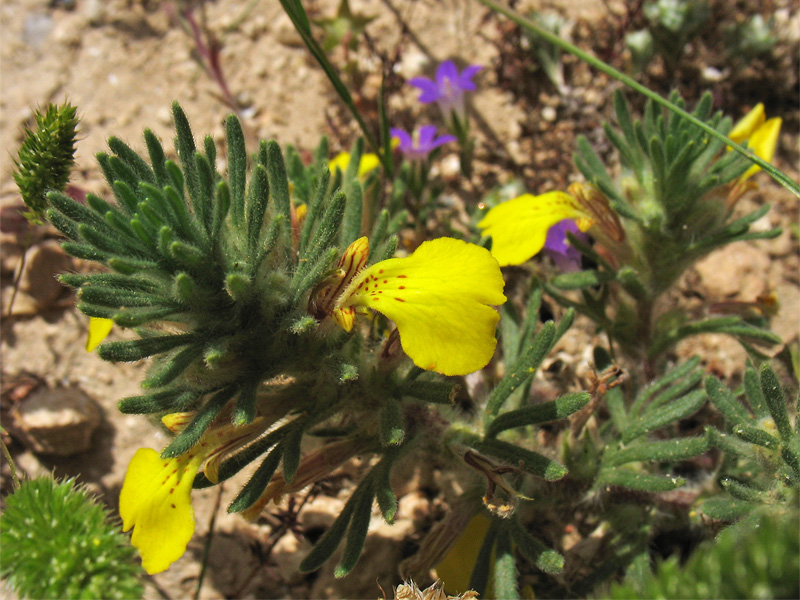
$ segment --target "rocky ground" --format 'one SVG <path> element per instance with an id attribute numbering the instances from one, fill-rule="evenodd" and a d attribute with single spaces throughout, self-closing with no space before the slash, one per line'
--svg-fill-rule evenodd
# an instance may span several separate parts
<path id="1" fill-rule="evenodd" d="M 175 16 L 186 3 L 139 0 L 7 0 L 0 5 L 2 89 L 0 115 L 0 207 L 2 211 L 2 360 L 4 425 L 25 419 L 29 430 L 66 418 L 75 424 L 67 438 L 35 443 L 19 432 L 9 441 L 17 466 L 29 477 L 47 472 L 80 478 L 114 510 L 125 469 L 137 447 L 164 447 L 167 439 L 152 422 L 116 411 L 116 400 L 137 393 L 142 364 L 109 365 L 83 349 L 88 319 L 74 309 L 73 297 L 54 280 L 53 274 L 84 267 L 60 253 L 55 231 L 46 227 L 26 228 L 17 215 L 18 194 L 11 176 L 14 155 L 35 107 L 67 99 L 78 107 L 81 118 L 77 164 L 71 184 L 78 190 L 109 195 L 94 157 L 111 134 L 143 149 L 141 131 L 147 126 L 171 146 L 170 102 L 180 100 L 197 135 L 210 132 L 221 148 L 224 117 L 231 112 L 226 92 L 202 65 L 196 41 Z M 362 76 L 355 97 L 367 112 L 372 109 L 379 85 L 382 58 L 392 63 L 388 107 L 394 123 L 408 127 L 421 117 L 414 90 L 402 82 L 411 77 L 429 73 L 446 57 L 484 66 L 470 112 L 478 135 L 476 173 L 470 182 L 458 180 L 456 154 L 443 154 L 439 171 L 460 202 L 475 202 L 492 186 L 519 177 L 530 190 L 558 189 L 577 176 L 570 159 L 577 133 L 596 141 L 614 84 L 569 57 L 563 61 L 566 87 L 560 92 L 525 60 L 518 31 L 469 0 L 350 0 L 354 11 L 378 16 L 367 28 L 369 39 L 349 58 L 338 48 L 331 55 L 338 65 L 354 59 Z M 183 598 L 193 596 L 212 517 L 216 519 L 201 598 L 260 597 L 374 597 L 398 584 L 396 564 L 412 553 L 424 532 L 446 509 L 446 497 L 455 484 L 434 469 L 405 473 L 397 522 L 392 528 L 375 518 L 359 569 L 340 582 L 332 577 L 332 564 L 313 576 L 297 576 L 295 568 L 312 542 L 295 532 L 322 531 L 340 511 L 360 464 L 345 466 L 333 483 L 295 500 L 305 505 L 297 517 L 289 504 L 253 524 L 224 511 L 248 473 L 217 489 L 195 492 L 194 501 L 198 527 L 187 553 L 171 570 L 148 579 L 146 598 Z M 357 131 L 276 1 L 220 0 L 196 4 L 191 15 L 221 42 L 220 58 L 228 96 L 243 120 L 252 149 L 257 139 L 275 139 L 308 151 L 327 133 L 335 149 L 348 147 Z M 682 282 L 674 302 L 749 302 L 765 292 L 775 292 L 780 305 L 771 328 L 796 349 L 800 332 L 800 288 L 796 198 L 760 174 L 761 189 L 738 206 L 744 213 L 768 201 L 774 208 L 755 228 L 784 227 L 778 239 L 734 246 L 706 257 Z M 699 46 L 690 49 L 678 72 L 667 73 L 656 65 L 642 76 L 648 84 L 665 92 L 675 83 L 691 98 L 707 86 L 726 112 L 739 117 L 760 99 L 786 123 L 775 163 L 797 180 L 798 136 L 796 48 L 799 27 L 797 3 L 772 0 L 778 28 L 783 32 L 776 60 L 745 72 L 703 69 L 716 59 Z M 558 12 L 572 20 L 572 38 L 622 66 L 626 59 L 619 38 L 624 24 L 624 2 L 553 0 L 516 3 Z M 680 345 L 680 355 L 700 354 L 710 371 L 735 380 L 747 358 L 743 350 L 728 339 L 702 335 Z M 559 347 L 558 357 L 571 365 L 564 373 L 579 378 L 587 368 L 588 324 L 581 322 Z M 338 1 L 307 2 L 311 15 L 331 16 Z M 10 299 L 22 251 L 30 245 L 11 314 Z M 64 398 L 64 412 L 42 416 L 41 405 Z M 7 467 L 3 466 L 3 493 L 8 492 Z M 69 457 L 51 453 L 72 445 Z M 786 69 L 773 86 L 768 77 Z M 744 10 L 749 3 L 739 1 L 732 10 Z"/>

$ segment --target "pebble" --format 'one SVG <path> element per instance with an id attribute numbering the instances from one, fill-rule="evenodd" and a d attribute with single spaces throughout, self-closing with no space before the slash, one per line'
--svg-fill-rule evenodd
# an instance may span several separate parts
<path id="1" fill-rule="evenodd" d="M 54 26 L 54 22 L 51 16 L 48 14 L 33 13 L 26 16 L 23 27 L 23 41 L 28 45 L 37 50 L 44 44 Z"/>
<path id="2" fill-rule="evenodd" d="M 272 31 L 277 41 L 282 45 L 294 48 L 295 47 L 299 48 L 305 46 L 302 38 L 295 28 L 289 16 L 284 13 L 282 13 L 275 21 L 272 27 Z"/>
<path id="3" fill-rule="evenodd" d="M 420 528 L 430 516 L 430 501 L 424 493 L 417 491 L 407 494 L 398 500 L 398 516 L 406 519 L 410 519 L 416 528 Z"/>
<path id="4" fill-rule="evenodd" d="M 41 388 L 22 400 L 12 409 L 13 431 L 27 447 L 39 454 L 70 456 L 84 452 L 90 448 L 92 435 L 100 422 L 100 410 L 96 403 L 78 388 Z"/>
<path id="5" fill-rule="evenodd" d="M 542 108 L 541 114 L 542 118 L 546 121 L 551 122 L 555 121 L 557 117 L 557 112 L 555 108 L 551 106 L 546 106 Z"/>
<path id="6" fill-rule="evenodd" d="M 711 254 L 696 264 L 696 269 L 710 298 L 717 300 L 733 297 L 737 297 L 743 300 L 752 301 L 758 295 L 762 293 L 767 282 L 766 279 L 770 264 L 770 259 L 768 255 L 752 245 L 744 244 L 737 244 Z"/>
<path id="7" fill-rule="evenodd" d="M 306 504 L 301 512 L 298 519 L 304 529 L 325 528 L 329 527 L 344 508 L 344 501 L 340 499 L 327 496 L 318 496 Z"/>
<path id="8" fill-rule="evenodd" d="M 21 278 L 19 289 L 34 300 L 37 304 L 43 307 L 50 305 L 64 290 L 64 286 L 56 279 L 56 275 L 67 271 L 72 267 L 72 259 L 62 251 L 58 242 L 54 240 L 47 240 L 30 248 L 27 253 L 25 270 Z"/>
<path id="9" fill-rule="evenodd" d="M 409 79 L 413 77 L 423 75 L 430 64 L 430 59 L 426 54 L 419 50 L 412 48 L 402 54 L 401 60 L 394 65 L 394 71 L 406 79 Z"/>
<path id="10" fill-rule="evenodd" d="M 298 539 L 293 532 L 288 532 L 277 541 L 270 556 L 285 582 L 291 585 L 299 583 L 305 579 L 306 574 L 299 571 L 300 565 L 312 548 L 312 544 L 305 538 Z"/>

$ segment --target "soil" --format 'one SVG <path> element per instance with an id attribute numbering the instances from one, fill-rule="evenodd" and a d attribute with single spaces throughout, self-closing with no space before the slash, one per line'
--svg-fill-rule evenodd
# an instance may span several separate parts
<path id="1" fill-rule="evenodd" d="M 14 155 L 36 107 L 66 99 L 78 107 L 82 121 L 72 190 L 109 195 L 94 155 L 107 149 L 106 140 L 112 134 L 143 150 L 142 130 L 149 126 L 170 148 L 173 135 L 169 105 L 179 100 L 197 136 L 210 133 L 220 149 L 220 171 L 224 171 L 224 118 L 234 108 L 243 120 L 252 150 L 259 139 L 273 139 L 310 151 L 326 133 L 336 151 L 350 146 L 358 131 L 276 1 L 222 0 L 193 3 L 140 0 L 6 0 L 0 5 L 2 90 L 0 107 L 0 185 L 3 303 L 2 362 L 5 413 L 32 379 L 48 387 L 78 387 L 96 402 L 103 414 L 89 450 L 70 457 L 39 456 L 13 438 L 9 440 L 16 465 L 27 477 L 49 472 L 85 482 L 114 511 L 128 460 L 140 446 L 163 447 L 168 439 L 153 422 L 116 411 L 117 400 L 137 393 L 143 364 L 108 364 L 84 350 L 88 318 L 76 311 L 70 291 L 52 286 L 54 273 L 86 267 L 54 251 L 28 263 L 11 315 L 7 316 L 14 275 L 26 244 L 43 248 L 59 237 L 48 227 L 27 228 L 18 217 L 19 196 L 11 176 Z M 609 115 L 611 93 L 620 86 L 568 56 L 562 60 L 566 86 L 560 91 L 532 62 L 517 28 L 469 0 L 350 0 L 353 11 L 375 16 L 356 52 L 335 48 L 330 56 L 340 66 L 353 59 L 361 78 L 353 80 L 356 100 L 368 116 L 374 109 L 384 65 L 388 69 L 388 106 L 393 125 L 406 127 L 437 116 L 416 104 L 416 90 L 402 83 L 411 76 L 430 75 L 441 59 L 484 65 L 470 109 L 477 137 L 476 171 L 469 182 L 458 177 L 456 154 L 442 154 L 439 170 L 451 195 L 469 206 L 494 186 L 518 179 L 529 190 L 561 189 L 579 176 L 571 161 L 577 135 L 586 135 L 603 156 L 612 156 L 599 123 Z M 166 572 L 147 579 L 146 599 L 194 597 L 206 542 L 211 542 L 200 598 L 374 598 L 400 583 L 397 564 L 411 554 L 431 524 L 446 509 L 445 484 L 431 472 L 408 475 L 396 526 L 390 527 L 375 518 L 365 552 L 355 573 L 342 580 L 333 579 L 332 562 L 319 573 L 297 576 L 296 565 L 310 546 L 308 532 L 326 527 L 338 513 L 360 468 L 356 463 L 343 468 L 333 483 L 313 490 L 298 518 L 288 503 L 253 524 L 227 514 L 224 509 L 248 475 L 247 471 L 222 487 L 193 493 L 198 528 L 185 556 Z M 727 59 L 713 41 L 690 43 L 676 70 L 656 61 L 639 77 L 662 93 L 676 86 L 691 100 L 710 88 L 719 109 L 741 116 L 757 101 L 765 101 L 768 114 L 785 118 L 775 164 L 798 180 L 797 53 L 800 11 L 795 1 L 772 0 L 769 4 L 781 38 L 769 57 L 745 64 Z M 752 302 L 761 294 L 775 292 L 780 306 L 770 325 L 794 349 L 800 337 L 800 287 L 796 198 L 760 173 L 761 188 L 738 205 L 743 214 L 767 202 L 773 207 L 755 228 L 783 227 L 784 233 L 776 240 L 734 245 L 709 256 L 684 278 L 672 300 L 683 304 Z M 571 38 L 621 68 L 630 60 L 620 37 L 643 22 L 641 14 L 628 10 L 635 2 L 552 0 L 543 2 L 513 2 L 518 10 L 552 11 L 572 20 Z M 678 356 L 700 355 L 710 372 L 737 381 L 746 360 L 745 351 L 725 337 L 699 336 L 680 345 Z M 563 363 L 558 376 L 578 387 L 589 368 L 591 325 L 580 320 L 554 354 Z M 229 95 L 205 69 L 195 41 L 176 16 L 184 9 L 221 44 L 220 61 Z M 712 3 L 720 18 L 738 19 L 756 12 L 761 2 Z M 333 16 L 338 0 L 304 2 L 312 17 Z M 3 494 L 9 491 L 7 465 L 3 465 Z M 295 521 L 297 535 L 280 524 Z"/>

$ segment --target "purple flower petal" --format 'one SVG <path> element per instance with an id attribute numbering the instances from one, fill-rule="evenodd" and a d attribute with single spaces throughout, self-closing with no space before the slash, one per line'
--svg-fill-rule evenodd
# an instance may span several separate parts
<path id="1" fill-rule="evenodd" d="M 390 135 L 399 139 L 400 143 L 399 147 L 401 152 L 405 152 L 413 150 L 413 142 L 411 137 L 405 130 L 397 128 L 390 128 Z"/>
<path id="2" fill-rule="evenodd" d="M 433 81 L 424 77 L 417 77 L 407 80 L 409 84 L 420 89 L 421 93 L 418 99 L 421 103 L 425 104 L 435 102 L 441 97 L 437 84 Z"/>
<path id="3" fill-rule="evenodd" d="M 560 254 L 566 254 L 568 249 L 571 248 L 566 237 L 567 232 L 577 233 L 579 230 L 574 221 L 570 219 L 564 219 L 549 228 L 544 248 Z"/>
<path id="4" fill-rule="evenodd" d="M 457 84 L 459 75 L 458 73 L 458 69 L 454 62 L 450 60 L 446 60 L 441 63 L 437 69 L 436 76 L 436 83 L 441 93 L 448 89 L 447 88 L 444 80 L 450 80 L 451 85 Z"/>
<path id="5" fill-rule="evenodd" d="M 457 141 L 456 136 L 451 135 L 443 135 L 433 140 L 432 144 L 430 148 L 431 150 L 435 148 L 450 142 Z"/>
<path id="6" fill-rule="evenodd" d="M 466 67 L 458 77 L 458 86 L 461 90 L 468 91 L 475 91 L 475 84 L 472 79 L 483 67 L 480 65 L 471 65 Z"/>
<path id="7" fill-rule="evenodd" d="M 577 249 L 570 245 L 566 235 L 569 231 L 581 239 L 585 239 L 585 235 L 579 231 L 577 224 L 572 219 L 564 219 L 549 228 L 545 244 L 544 249 L 553 259 L 557 267 L 564 272 L 573 272 L 580 269 L 581 261 L 581 253 Z"/>
<path id="8" fill-rule="evenodd" d="M 418 149 L 424 151 L 429 150 L 433 147 L 431 145 L 436 135 L 437 127 L 433 125 L 426 125 L 418 129 L 417 145 Z"/>

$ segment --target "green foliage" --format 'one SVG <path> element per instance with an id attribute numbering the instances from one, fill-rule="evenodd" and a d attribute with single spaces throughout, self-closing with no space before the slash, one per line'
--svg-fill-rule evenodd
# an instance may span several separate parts
<path id="1" fill-rule="evenodd" d="M 648 569 L 638 572 L 631 570 L 623 583 L 613 585 L 608 593 L 598 597 L 618 599 L 645 598 L 692 598 L 705 599 L 728 598 L 794 598 L 800 595 L 800 547 L 797 533 L 800 527 L 796 511 L 794 514 L 780 515 L 760 513 L 740 525 L 723 530 L 715 540 L 702 544 L 683 565 L 676 556 L 658 563 L 654 571 Z"/>
<path id="2" fill-rule="evenodd" d="M 626 401 L 621 387 L 614 387 L 606 392 L 606 401 L 611 417 L 605 431 L 606 443 L 599 459 L 582 456 L 577 453 L 569 454 L 573 460 L 597 462 L 594 483 L 595 488 L 600 489 L 606 486 L 614 486 L 642 492 L 657 493 L 675 489 L 685 484 L 685 480 L 671 473 L 670 467 L 680 461 L 701 455 L 710 448 L 708 436 L 678 437 L 677 422 L 697 412 L 708 401 L 704 389 L 696 389 L 702 378 L 698 360 L 693 360 L 676 367 L 638 392 L 631 402 Z M 600 353 L 596 358 L 599 368 L 609 360 Z M 653 439 L 652 434 L 660 431 L 662 439 Z M 580 472 L 586 472 L 590 465 L 581 465 Z M 580 448 L 576 446 L 571 452 Z"/>
<path id="3" fill-rule="evenodd" d="M 327 142 L 323 141 L 312 164 L 305 167 L 292 147 L 284 153 L 276 142 L 262 142 L 256 155 L 248 159 L 240 123 L 233 115 L 226 120 L 229 169 L 226 177 L 214 170 L 216 149 L 207 136 L 200 151 L 183 110 L 174 104 L 178 163 L 168 160 L 159 140 L 147 130 L 145 134 L 149 162 L 118 138 L 109 140 L 110 153 L 97 156 L 117 202 L 108 202 L 90 193 L 85 206 L 58 192 L 49 192 L 48 218 L 68 238 L 64 250 L 107 266 L 111 272 L 63 275 L 60 281 L 77 289 L 78 308 L 88 315 L 110 318 L 118 325 L 134 328 L 139 338 L 100 344 L 99 357 L 116 362 L 152 358 L 142 395 L 121 400 L 120 409 L 127 413 L 161 413 L 192 409 L 193 418 L 161 453 L 165 458 L 180 456 L 197 444 L 213 424 L 229 418 L 240 427 L 268 417 L 268 423 L 286 420 L 252 444 L 227 457 L 219 469 L 219 480 L 227 479 L 253 461 L 261 463 L 229 507 L 230 512 L 246 511 L 258 501 L 282 464 L 283 481 L 291 484 L 301 466 L 301 444 L 311 427 L 331 422 L 383 445 L 384 461 L 354 500 L 344 559 L 337 572 L 342 576 L 356 565 L 369 519 L 371 502 L 376 496 L 386 519 L 392 519 L 397 504 L 388 481 L 392 462 L 416 434 L 406 425 L 404 413 L 411 398 L 450 404 L 454 385 L 422 379 L 408 383 L 403 372 L 378 367 L 382 359 L 374 340 L 366 351 L 357 338 L 335 328 L 321 331 L 308 303 L 309 292 L 331 277 L 346 246 L 362 235 L 363 209 L 379 216 L 372 242 L 371 263 L 395 252 L 398 224 L 387 211 L 379 213 L 362 194 L 356 167 L 364 142 L 356 141 L 350 166 L 334 186 L 328 169 Z M 290 190 L 296 190 L 308 204 L 306 218 L 299 223 Z M 212 484 L 202 472 L 195 480 L 197 488 Z"/>
<path id="4" fill-rule="evenodd" d="M 559 275 L 544 285 L 546 292 L 557 301 L 591 318 L 627 355 L 653 365 L 681 340 L 701 333 L 722 333 L 736 337 L 753 353 L 752 345 L 774 345 L 781 339 L 765 328 L 766 320 L 732 315 L 693 320 L 683 311 L 657 311 L 657 299 L 668 290 L 688 268 L 711 251 L 734 242 L 777 237 L 779 229 L 753 233 L 750 226 L 770 209 L 765 205 L 744 216 L 733 219 L 731 210 L 746 186 L 740 178 L 750 163 L 737 153 L 726 152 L 724 143 L 679 115 L 660 109 L 654 101 L 648 101 L 643 118 L 634 119 L 622 94 L 618 90 L 614 98 L 617 124 L 604 124 L 605 135 L 618 152 L 622 167 L 621 175 L 612 175 L 586 138 L 579 137 L 575 165 L 601 193 L 581 201 L 601 215 L 599 225 L 592 230 L 615 260 L 608 260 L 584 242 L 570 235 L 570 242 L 598 265 L 594 269 Z M 690 116 L 712 129 L 726 134 L 732 124 L 720 113 L 712 114 L 712 95 L 704 94 Z M 675 92 L 669 100 L 682 111 L 684 102 Z M 602 195 L 608 199 L 608 208 L 599 205 Z M 563 294 L 565 290 L 579 290 L 579 296 Z"/>
<path id="5" fill-rule="evenodd" d="M 541 38 L 526 32 L 523 35 L 528 48 L 551 82 L 560 91 L 565 91 L 565 85 L 561 51 Z M 549 12 L 545 13 L 534 12 L 528 16 L 546 30 L 557 36 L 568 35 L 573 24 L 556 13 Z"/>
<path id="6" fill-rule="evenodd" d="M 695 38 L 710 17 L 710 7 L 706 0 L 649 0 L 643 4 L 643 11 L 648 22 L 647 28 L 626 35 L 626 42 L 632 52 L 635 65 L 639 70 L 643 69 L 656 54 L 663 57 L 668 68 L 674 69 L 688 42 Z"/>
<path id="7" fill-rule="evenodd" d="M 329 52 L 340 45 L 346 44 L 349 49 L 356 50 L 359 43 L 359 38 L 366 26 L 377 17 L 352 12 L 348 0 L 341 0 L 335 16 L 316 20 L 315 24 L 322 28 L 325 34 L 322 47 L 325 52 Z"/>
<path id="8" fill-rule="evenodd" d="M 142 570 L 135 562 L 135 551 L 104 508 L 84 490 L 70 480 L 59 483 L 47 477 L 22 482 L 21 487 L 5 499 L 6 507 L 0 519 L 0 541 L 3 557 L 0 573 L 17 593 L 24 598 L 73 598 L 88 599 L 141 597 L 143 590 L 140 578 Z"/>
<path id="9" fill-rule="evenodd" d="M 66 102 L 62 105 L 49 104 L 45 112 L 39 111 L 34 112 L 35 129 L 26 129 L 24 139 L 15 162 L 16 170 L 13 175 L 25 204 L 31 210 L 26 215 L 28 219 L 40 220 L 48 205 L 46 194 L 50 191 L 63 191 L 68 183 L 70 172 L 74 163 L 74 157 L 78 120 L 76 108 Z"/>
<path id="10" fill-rule="evenodd" d="M 734 60 L 742 60 L 746 62 L 768 55 L 776 45 L 778 37 L 774 31 L 774 18 L 765 19 L 762 14 L 756 14 L 741 22 L 733 23 L 723 29 L 723 36 L 728 57 Z"/>
<path id="11" fill-rule="evenodd" d="M 708 498 L 701 506 L 704 513 L 710 517 L 728 521 L 737 519 L 758 509 L 782 512 L 789 510 L 797 511 L 800 498 L 800 431 L 790 422 L 789 413 L 797 412 L 797 400 L 791 403 L 784 393 L 772 368 L 765 362 L 758 373 L 750 367 L 746 372 L 744 391 L 746 402 L 728 390 L 714 376 L 707 376 L 705 383 L 709 398 L 725 419 L 725 431 L 720 431 L 708 426 L 707 432 L 710 442 L 725 453 L 726 459 L 718 480 L 727 495 Z"/>

